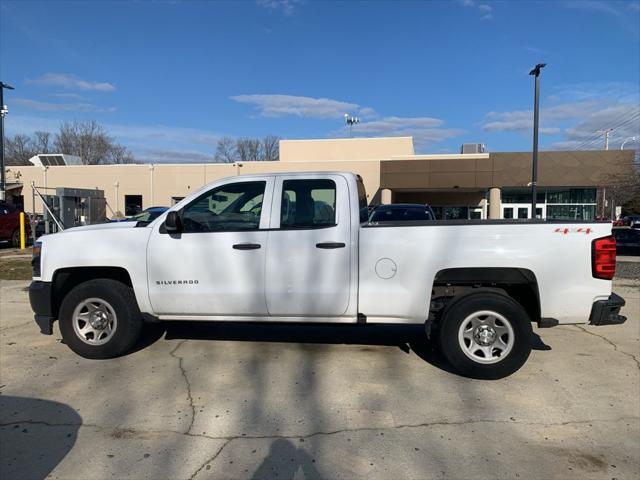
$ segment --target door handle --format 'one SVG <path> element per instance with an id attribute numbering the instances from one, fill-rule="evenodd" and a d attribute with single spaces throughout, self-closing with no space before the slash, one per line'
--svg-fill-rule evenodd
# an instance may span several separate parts
<path id="1" fill-rule="evenodd" d="M 317 248 L 326 249 L 332 249 L 343 248 L 346 246 L 345 243 L 337 242 L 324 242 L 320 243 L 317 243 L 316 246 Z"/>
<path id="2" fill-rule="evenodd" d="M 238 244 L 233 244 L 233 249 L 240 250 L 247 250 L 260 249 L 261 245 L 260 244 L 248 243 L 242 243 Z"/>

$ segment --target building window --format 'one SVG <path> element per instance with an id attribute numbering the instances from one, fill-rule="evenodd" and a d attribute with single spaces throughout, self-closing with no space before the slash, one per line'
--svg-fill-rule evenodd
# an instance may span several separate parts
<path id="1" fill-rule="evenodd" d="M 514 214 L 514 209 L 511 207 L 507 207 L 503 208 L 503 218 L 506 219 L 512 219 Z"/>
<path id="2" fill-rule="evenodd" d="M 596 188 L 571 188 L 569 189 L 547 189 L 547 203 L 554 204 L 583 204 L 596 203 Z"/>
<path id="3" fill-rule="evenodd" d="M 142 211 L 142 195 L 125 195 L 125 216 L 129 216 L 136 215 Z"/>
<path id="4" fill-rule="evenodd" d="M 517 210 L 517 218 L 520 219 L 527 219 L 529 215 L 528 216 L 528 211 L 529 211 L 528 207 L 519 207 Z"/>
<path id="5" fill-rule="evenodd" d="M 172 196 L 171 199 L 171 204 L 172 206 L 177 204 L 179 202 L 185 198 L 181 196 Z"/>
<path id="6" fill-rule="evenodd" d="M 547 205 L 547 218 L 552 219 L 586 220 L 593 220 L 595 217 L 596 205 Z"/>

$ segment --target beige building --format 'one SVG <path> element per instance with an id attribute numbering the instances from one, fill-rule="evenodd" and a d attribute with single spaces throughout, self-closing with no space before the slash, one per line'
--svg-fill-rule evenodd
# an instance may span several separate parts
<path id="1" fill-rule="evenodd" d="M 305 140 L 281 140 L 280 145 L 280 162 L 249 162 L 229 164 L 146 164 L 85 166 L 81 165 L 8 167 L 7 176 L 7 198 L 18 204 L 22 203 L 26 211 L 34 211 L 31 187 L 32 183 L 44 192 L 56 187 L 87 188 L 104 190 L 109 218 L 121 212 L 127 215 L 152 206 L 169 206 L 205 184 L 224 177 L 245 174 L 293 171 L 349 171 L 359 174 L 365 183 L 370 204 L 395 202 L 430 203 L 439 218 L 447 219 L 468 218 L 530 218 L 531 152 L 427 155 L 415 155 L 412 137 L 368 138 Z M 629 174 L 633 167 L 634 151 L 564 151 L 560 152 L 541 152 L 539 156 L 538 203 L 537 215 L 546 218 L 565 218 L 590 219 L 600 215 L 604 189 L 622 175 Z M 42 203 L 38 199 L 35 203 L 35 213 L 43 213 Z"/>

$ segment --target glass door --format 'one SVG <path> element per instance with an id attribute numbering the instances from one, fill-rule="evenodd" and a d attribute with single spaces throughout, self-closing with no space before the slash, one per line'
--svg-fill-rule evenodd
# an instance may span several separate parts
<path id="1" fill-rule="evenodd" d="M 531 218 L 531 204 L 502 204 L 502 219 L 526 219 Z M 541 205 L 536 205 L 536 218 L 540 219 L 545 218 L 545 204 Z"/>

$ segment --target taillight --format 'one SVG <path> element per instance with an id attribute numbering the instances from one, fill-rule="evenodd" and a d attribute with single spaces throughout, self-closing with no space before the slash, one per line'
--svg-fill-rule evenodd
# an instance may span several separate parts
<path id="1" fill-rule="evenodd" d="M 616 264 L 616 242 L 614 236 L 608 236 L 596 239 L 592 243 L 592 274 L 594 278 L 610 280 L 614 277 Z"/>

